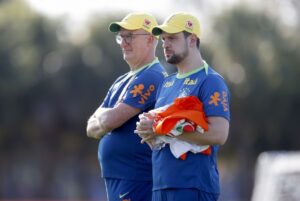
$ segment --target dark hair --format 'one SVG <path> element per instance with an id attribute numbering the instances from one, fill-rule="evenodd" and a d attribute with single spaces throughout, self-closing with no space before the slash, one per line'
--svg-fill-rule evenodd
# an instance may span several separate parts
<path id="1" fill-rule="evenodd" d="M 191 35 L 192 35 L 192 34 L 186 31 L 183 31 L 184 37 L 186 38 Z M 199 50 L 200 44 L 200 40 L 201 39 L 197 38 L 197 42 L 196 45 Z"/>

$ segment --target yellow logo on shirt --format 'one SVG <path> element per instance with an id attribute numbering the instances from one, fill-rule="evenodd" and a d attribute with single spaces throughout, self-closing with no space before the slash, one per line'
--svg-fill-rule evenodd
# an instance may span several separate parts
<path id="1" fill-rule="evenodd" d="M 133 97 L 137 97 L 135 96 L 140 95 L 141 97 L 138 103 L 143 104 L 145 104 L 145 100 L 146 100 L 150 97 L 152 92 L 155 90 L 155 86 L 154 85 L 150 85 L 148 89 L 147 89 L 145 93 L 143 93 L 144 88 L 145 88 L 143 84 L 137 84 L 139 85 L 134 85 L 134 89 L 130 91 L 130 94 L 133 94 Z"/>
<path id="2" fill-rule="evenodd" d="M 222 91 L 222 97 L 221 94 L 218 92 L 214 92 L 213 95 L 210 96 L 210 100 L 209 103 L 210 105 L 214 104 L 214 106 L 218 106 L 220 102 L 222 104 L 223 108 L 224 111 L 228 111 L 228 107 L 227 94 L 225 91 Z"/>
<path id="3" fill-rule="evenodd" d="M 142 84 L 138 84 L 140 85 L 135 85 L 133 90 L 130 91 L 131 94 L 133 94 L 133 97 L 136 97 L 138 93 L 139 94 L 141 95 L 144 88 L 144 85 Z"/>
<path id="4" fill-rule="evenodd" d="M 184 85 L 195 85 L 197 83 L 198 79 L 193 80 L 189 78 L 186 78 L 184 82 Z"/>
<path id="5" fill-rule="evenodd" d="M 170 82 L 165 82 L 163 87 L 165 88 L 173 86 L 174 82 L 175 81 L 168 81 Z"/>
<path id="6" fill-rule="evenodd" d="M 220 97 L 220 93 L 218 92 L 214 92 L 214 94 L 209 97 L 211 98 L 209 104 L 211 104 L 209 105 L 214 104 L 214 106 L 218 106 L 218 104 L 221 100 Z"/>

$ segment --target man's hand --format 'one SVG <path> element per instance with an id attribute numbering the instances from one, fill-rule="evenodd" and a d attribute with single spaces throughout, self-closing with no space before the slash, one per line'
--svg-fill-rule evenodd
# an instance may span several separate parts
<path id="1" fill-rule="evenodd" d="M 146 142 L 152 149 L 154 144 L 156 136 L 152 129 L 153 121 L 154 121 L 152 116 L 151 115 L 147 113 L 142 113 L 144 114 L 139 115 L 140 121 L 136 124 L 137 126 L 135 131 L 134 132 L 139 135 L 138 136 L 142 138 L 141 142 L 142 144 Z"/>
<path id="2" fill-rule="evenodd" d="M 87 136 L 93 138 L 97 139 L 101 139 L 105 134 L 106 133 L 101 133 L 101 128 L 99 122 L 99 121 L 96 117 L 96 116 L 92 115 L 94 116 L 91 116 L 87 123 Z"/>
<path id="3" fill-rule="evenodd" d="M 135 108 L 129 105 L 122 103 L 118 103 L 115 107 L 111 108 L 104 108 L 100 106 L 94 113 L 88 121 L 87 130 L 87 136 L 93 138 L 97 139 L 101 139 L 105 134 L 121 126 L 127 121 L 136 115 L 140 113 L 140 109 L 139 108 Z"/>

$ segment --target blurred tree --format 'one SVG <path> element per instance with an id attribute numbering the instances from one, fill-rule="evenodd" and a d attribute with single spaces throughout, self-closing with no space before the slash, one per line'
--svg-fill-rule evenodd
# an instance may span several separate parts
<path id="1" fill-rule="evenodd" d="M 15 0 L 7 2 L 1 3 L 0 8 L 0 131 L 0 179 L 0 190 L 1 198 L 54 198 L 69 199 L 104 198 L 105 194 L 97 175 L 99 175 L 99 167 L 95 162 L 97 158 L 97 141 L 89 140 L 85 135 L 86 119 L 101 102 L 109 85 L 122 68 L 121 64 L 112 65 L 120 58 L 114 60 L 110 46 L 108 33 L 104 31 L 97 43 L 89 42 L 90 38 L 86 36 L 82 41 L 83 35 L 73 39 L 69 33 L 62 19 L 51 20 L 36 14 L 21 0 Z M 102 20 L 96 29 L 100 30 L 109 23 Z M 91 188 L 91 185 L 99 187 L 100 189 Z"/>
<path id="2" fill-rule="evenodd" d="M 244 138 L 245 143 L 253 143 L 251 147 L 255 148 L 254 154 L 266 149 L 295 149 L 299 146 L 295 140 L 297 136 L 294 130 L 297 123 L 294 119 L 297 119 L 298 115 L 296 105 L 292 105 L 295 101 L 299 99 L 300 92 L 297 86 L 299 82 L 300 69 L 296 67 L 300 64 L 300 41 L 296 32 L 286 38 L 284 26 L 264 13 L 258 13 L 243 6 L 235 8 L 222 16 L 217 21 L 215 26 L 217 39 L 215 43 L 215 62 L 223 62 L 216 66 L 226 66 L 222 69 L 231 83 L 233 99 L 233 118 L 239 121 L 249 124 L 255 131 L 248 135 L 243 124 L 233 124 L 239 134 L 235 136 L 235 140 L 240 142 L 234 146 L 243 146 L 239 138 Z M 235 110 L 236 106 L 240 110 Z M 261 143 L 265 137 L 264 143 Z"/>
<path id="3" fill-rule="evenodd" d="M 220 70 L 230 82 L 230 87 L 232 94 L 232 118 L 230 135 L 224 151 L 227 156 L 235 156 L 239 162 L 239 168 L 240 172 L 238 173 L 239 183 L 246 184 L 237 186 L 241 191 L 242 197 L 246 198 L 250 196 L 251 183 L 253 170 L 256 157 L 260 152 L 270 150 L 292 150 L 299 149 L 299 145 L 297 127 L 299 120 L 299 114 L 300 92 L 298 88 L 300 73 L 299 64 L 300 66 L 300 40 L 297 32 L 292 32 L 274 16 L 267 13 L 252 9 L 246 5 L 242 4 L 237 6 L 217 17 L 214 27 L 215 39 L 212 44 L 213 62 L 215 66 L 220 66 Z"/>
<path id="4" fill-rule="evenodd" d="M 26 5 L 20 6 L 22 1 L 5 2 L 0 8 L 0 30 L 1 36 L 0 40 L 1 44 L 1 67 L 0 71 L 1 81 L 1 92 L 8 93 L 14 93 L 19 92 L 21 86 L 21 90 L 29 87 L 41 78 L 43 69 L 42 68 L 42 60 L 46 53 L 50 51 L 57 46 L 56 36 L 54 24 L 44 18 L 39 17 L 30 10 Z"/>

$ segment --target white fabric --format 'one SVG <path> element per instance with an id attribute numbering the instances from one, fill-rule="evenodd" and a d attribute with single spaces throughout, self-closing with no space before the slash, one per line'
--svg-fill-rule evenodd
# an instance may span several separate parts
<path id="1" fill-rule="evenodd" d="M 198 153 L 203 151 L 209 148 L 209 145 L 200 146 L 176 139 L 176 138 L 164 136 L 160 136 L 159 138 L 158 136 L 155 144 L 160 144 L 160 146 L 162 142 L 166 144 L 169 144 L 171 152 L 176 158 L 178 158 L 185 153 L 186 153 L 189 151 L 191 151 L 193 153 Z"/>

